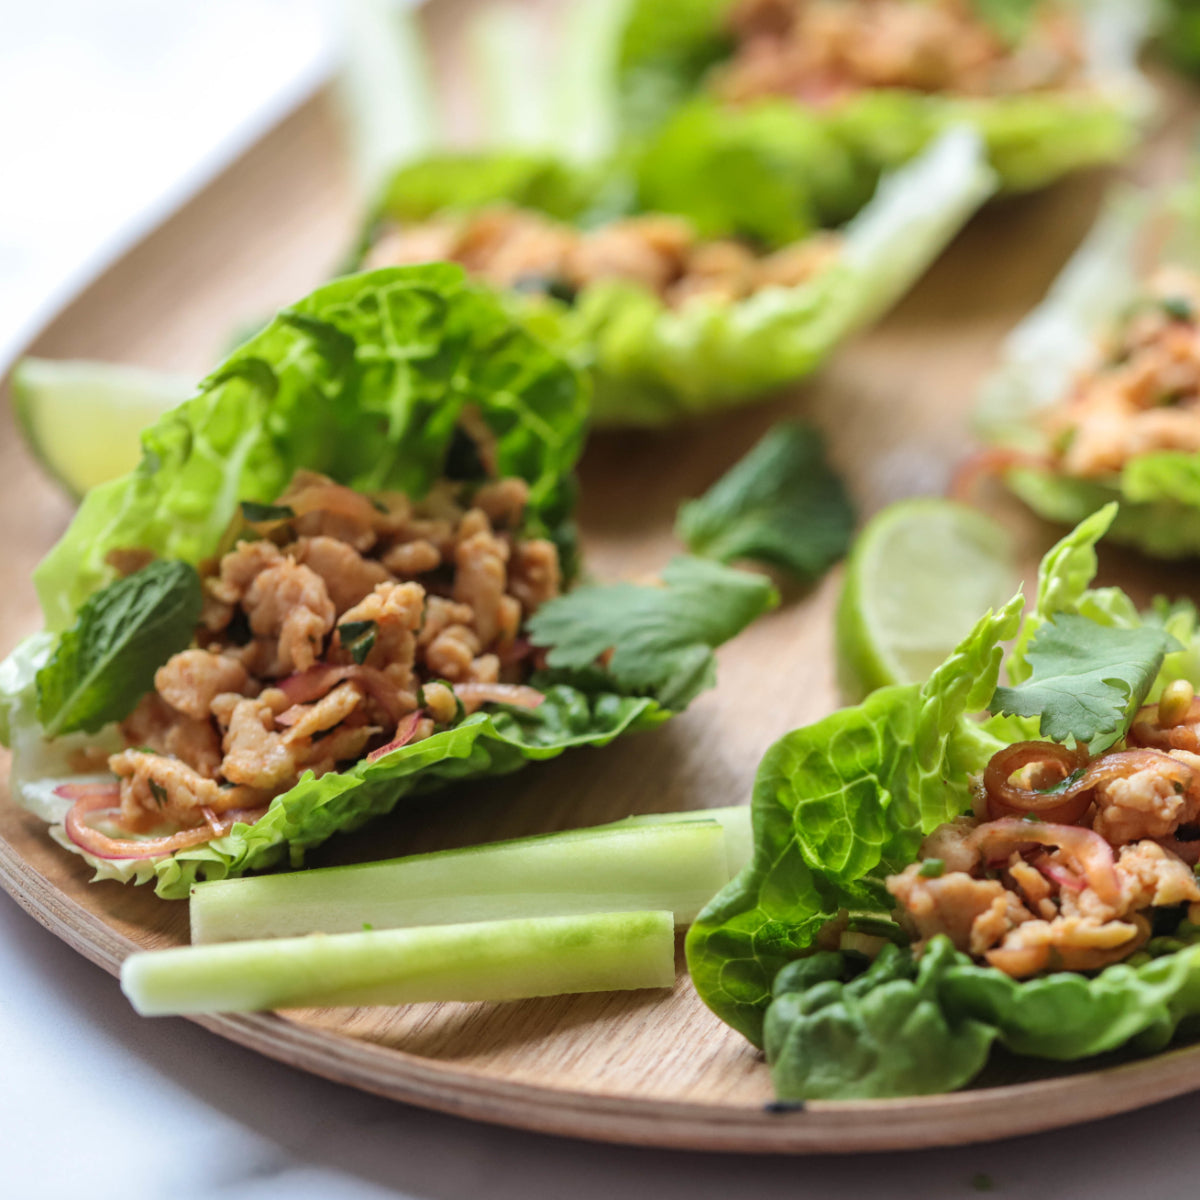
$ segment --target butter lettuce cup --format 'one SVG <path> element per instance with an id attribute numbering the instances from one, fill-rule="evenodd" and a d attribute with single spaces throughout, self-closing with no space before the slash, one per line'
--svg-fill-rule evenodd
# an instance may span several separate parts
<path id="1" fill-rule="evenodd" d="M 764 577 L 684 556 L 666 564 L 655 583 L 575 586 L 574 466 L 583 445 L 590 402 L 586 377 L 512 318 L 456 265 L 377 270 L 331 282 L 283 311 L 142 435 L 142 460 L 131 473 L 90 490 L 70 527 L 34 573 L 46 624 L 0 663 L 0 737 L 12 748 L 11 796 L 47 822 L 52 836 L 106 879 L 152 884 L 164 898 L 186 897 L 192 883 L 303 860 L 305 850 L 447 783 L 495 775 L 664 722 L 716 679 L 713 649 L 776 601 Z"/>
<path id="2" fill-rule="evenodd" d="M 876 690 L 860 704 L 785 736 L 765 754 L 753 793 L 754 859 L 696 920 L 686 946 L 696 990 L 716 1014 L 764 1050 L 781 1100 L 885 1098 L 952 1091 L 980 1077 L 995 1046 L 1024 1057 L 1073 1062 L 1118 1049 L 1144 1054 L 1161 1050 L 1200 1010 L 1200 892 L 1195 873 L 1200 830 L 1200 720 L 1197 615 L 1194 604 L 1159 601 L 1143 613 L 1118 589 L 1093 589 L 1096 544 L 1116 515 L 1113 505 L 1090 517 L 1044 558 L 1029 612 L 1023 595 L 988 613 L 928 680 Z"/>
<path id="3" fill-rule="evenodd" d="M 817 177 L 828 145 L 836 145 L 869 172 L 905 161 L 950 126 L 967 123 L 978 129 L 1007 191 L 1038 189 L 1078 169 L 1120 161 L 1129 152 L 1153 108 L 1151 90 L 1137 68 L 1138 52 L 1153 23 L 1153 7 L 1114 0 L 1036 0 L 1032 4 L 967 0 L 634 0 L 620 39 L 617 74 L 624 129 L 632 136 L 684 137 L 698 126 L 720 128 L 726 141 L 754 144 L 772 141 L 795 162 L 805 155 Z"/>
<path id="4" fill-rule="evenodd" d="M 829 220 L 809 203 L 806 172 L 798 179 L 764 147 L 743 154 L 702 131 L 681 156 L 659 145 L 587 167 L 540 154 L 501 152 L 434 156 L 409 163 L 393 174 L 370 221 L 356 263 L 373 267 L 448 258 L 500 293 L 513 310 L 594 377 L 593 419 L 601 425 L 661 426 L 750 401 L 811 374 L 852 334 L 879 318 L 908 291 L 996 186 L 977 133 L 961 127 L 946 133 L 912 161 L 864 191 L 838 220 Z M 689 185 L 661 205 L 648 201 L 647 175 L 665 170 Z"/>
<path id="5" fill-rule="evenodd" d="M 1111 501 L 1121 504 L 1109 536 L 1159 558 L 1184 558 L 1200 554 L 1200 247 L 1198 243 L 1195 185 L 1156 195 L 1127 189 L 1114 193 L 1099 221 L 1039 306 L 1007 338 L 1000 365 L 982 391 L 975 424 L 988 449 L 964 465 L 956 485 L 961 495 L 971 494 L 980 476 L 996 475 L 1035 512 L 1050 520 L 1072 525 Z"/>

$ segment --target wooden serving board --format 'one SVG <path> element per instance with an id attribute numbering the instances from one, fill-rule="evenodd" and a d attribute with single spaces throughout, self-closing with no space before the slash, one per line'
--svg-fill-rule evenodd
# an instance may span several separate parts
<path id="1" fill-rule="evenodd" d="M 1015 1135 L 1113 1114 L 1200 1088 L 1200 1047 L 1176 1049 L 1151 1059 L 1086 1064 L 1083 1071 L 998 1061 L 980 1086 L 954 1095 L 885 1102 L 811 1103 L 804 1111 L 772 1112 L 769 1076 L 759 1054 L 706 1010 L 690 987 L 681 958 L 674 991 L 566 997 L 500 1005 L 456 1004 L 198 1018 L 200 1025 L 270 1056 L 373 1093 L 477 1119 L 583 1138 L 668 1147 L 757 1152 L 851 1151 L 953 1144 Z M 908 300 L 877 330 L 848 347 L 819 379 L 782 399 L 679 431 L 596 435 L 583 461 L 581 522 L 591 566 L 601 577 L 638 576 L 659 567 L 676 549 L 671 527 L 677 503 L 705 488 L 777 419 L 799 412 L 820 423 L 865 515 L 902 496 L 941 491 L 970 441 L 966 423 L 974 391 L 1007 329 L 1035 302 L 1094 217 L 1106 179 L 1076 179 L 1040 196 L 997 204 L 972 226 Z M 328 95 L 317 94 L 74 300 L 28 348 L 40 356 L 101 358 L 202 373 L 218 359 L 232 329 L 303 293 L 328 273 L 351 236 L 354 215 Z M 534 767 L 512 777 L 449 790 L 318 853 L 314 862 L 353 861 L 602 822 L 631 814 L 746 802 L 757 763 L 773 739 L 838 707 L 832 675 L 831 620 L 839 583 L 837 571 L 813 592 L 787 594 L 783 607 L 721 651 L 720 686 L 661 730 Z M 147 890 L 88 881 L 83 863 L 48 840 L 44 826 L 0 798 L 0 884 L 32 915 L 94 962 L 115 973 L 128 952 L 186 941 L 187 905 L 160 901 Z M 38 470 L 19 442 L 7 404 L 0 404 L 0 541 L 5 549 L 0 597 L 0 652 L 41 624 L 28 574 L 68 522 L 71 507 Z M 1196 575 L 1112 554 L 1104 575 L 1145 597 L 1155 590 L 1195 593 Z M 1174 116 L 1140 161 L 1141 173 L 1164 177 L 1182 160 L 1192 99 L 1176 89 L 1169 98 Z M 1016 531 L 1028 569 L 1056 534 L 997 497 L 997 507 Z"/>

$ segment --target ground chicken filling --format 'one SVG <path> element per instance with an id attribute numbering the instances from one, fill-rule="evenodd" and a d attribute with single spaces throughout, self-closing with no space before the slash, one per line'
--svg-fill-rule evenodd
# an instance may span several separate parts
<path id="1" fill-rule="evenodd" d="M 593 230 L 581 230 L 532 211 L 495 206 L 464 217 L 444 217 L 385 232 L 368 255 L 365 265 L 371 268 L 441 261 L 456 261 L 477 277 L 496 286 L 551 295 L 570 302 L 581 289 L 605 279 L 625 280 L 646 288 L 674 308 L 700 297 L 723 302 L 741 300 L 766 287 L 797 287 L 831 265 L 840 253 L 841 237 L 825 231 L 769 254 L 760 254 L 737 240 L 699 240 L 688 221 L 674 216 L 650 215 L 619 220 Z"/>
<path id="2" fill-rule="evenodd" d="M 1061 4 L 1042 4 L 1024 35 L 1013 45 L 980 15 L 973 0 L 738 0 L 728 22 L 736 46 L 732 56 L 714 73 L 713 88 L 724 99 L 736 104 L 770 96 L 788 96 L 809 104 L 827 104 L 864 89 L 891 88 L 972 96 L 996 96 L 1081 87 L 1085 81 L 1085 64 L 1079 20 Z"/>
<path id="3" fill-rule="evenodd" d="M 1034 741 L 1009 747 L 995 756 L 980 783 L 978 813 L 940 826 L 922 845 L 919 860 L 887 881 L 902 923 L 920 946 L 935 935 L 946 934 L 958 949 L 1018 979 L 1051 970 L 1092 971 L 1130 958 L 1167 924 L 1186 918 L 1200 925 L 1200 891 L 1194 870 L 1200 849 L 1200 709 L 1189 684 L 1173 684 L 1160 703 L 1141 710 L 1123 750 L 1090 760 L 1086 752 Z"/>
<path id="4" fill-rule="evenodd" d="M 489 702 L 537 707 L 543 696 L 526 684 L 534 658 L 520 633 L 524 620 L 560 590 L 559 560 L 552 542 L 519 535 L 529 488 L 511 477 L 475 488 L 445 481 L 417 505 L 398 493 L 369 498 L 317 475 L 301 471 L 274 507 L 246 510 L 228 550 L 201 570 L 205 602 L 194 646 L 170 658 L 156 673 L 155 686 L 120 728 L 128 747 L 108 760 L 119 781 L 119 796 L 84 787 L 67 833 L 99 854 L 124 836 L 171 829 L 154 851 L 164 852 L 226 832 L 235 819 L 251 821 L 309 770 L 318 776 L 426 737 Z M 84 816 L 105 807 L 102 833 Z"/>
<path id="5" fill-rule="evenodd" d="M 1146 295 L 1132 308 L 1103 349 L 1099 364 L 1078 377 L 1066 402 L 1046 416 L 1052 469 L 1079 478 L 1101 478 L 1118 473 L 1133 458 L 1160 451 L 1200 453 L 1200 279 L 1183 269 L 1170 267 L 1161 269 L 1150 282 Z"/>

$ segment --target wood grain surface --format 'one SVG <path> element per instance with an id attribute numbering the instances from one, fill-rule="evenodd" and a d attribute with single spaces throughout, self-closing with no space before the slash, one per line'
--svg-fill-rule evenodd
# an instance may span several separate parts
<path id="1" fill-rule="evenodd" d="M 374 1093 L 478 1119 L 586 1138 L 697 1149 L 779 1152 L 849 1151 L 951 1144 L 1014 1135 L 1117 1113 L 1200 1087 L 1200 1048 L 1180 1048 L 1146 1061 L 1087 1063 L 1079 1074 L 1000 1059 L 978 1086 L 956 1095 L 887 1102 L 810 1104 L 802 1111 L 774 1112 L 762 1057 L 701 1005 L 681 972 L 674 991 L 564 997 L 501 1005 L 453 1004 L 200 1018 L 200 1025 L 270 1056 Z M 778 400 L 678 431 L 595 436 L 583 460 L 581 523 L 591 567 L 601 577 L 637 576 L 660 566 L 675 550 L 672 525 L 677 503 L 705 488 L 778 418 L 801 413 L 820 423 L 865 515 L 902 496 L 940 491 L 970 442 L 967 420 L 975 389 L 1005 333 L 1038 298 L 1093 219 L 1107 179 L 1092 174 L 1035 197 L 1000 202 L 978 219 L 902 306 L 876 330 L 846 348 L 817 380 Z M 351 237 L 354 214 L 328 98 L 319 93 L 72 302 L 29 348 L 40 356 L 105 358 L 202 373 L 219 357 L 233 328 L 306 291 L 328 272 Z M 773 739 L 838 707 L 832 676 L 831 615 L 840 580 L 837 571 L 809 593 L 788 593 L 784 606 L 720 652 L 720 686 L 659 731 L 529 768 L 516 776 L 447 790 L 315 854 L 314 863 L 353 861 L 602 822 L 629 814 L 747 802 L 757 761 Z M 127 952 L 186 941 L 187 906 L 113 883 L 89 884 L 83 863 L 51 842 L 40 823 L 0 796 L 0 882 L 30 913 L 91 960 L 114 973 Z M 5 551 L 0 599 L 0 652 L 40 624 L 28 573 L 70 519 L 70 506 L 40 474 L 17 439 L 6 402 L 0 406 L 0 539 Z M 1135 168 L 1144 179 L 1169 178 L 1189 142 L 1193 99 L 1175 85 L 1168 96 L 1167 120 Z M 1108 553 L 1103 576 L 1145 597 L 1157 590 L 1196 594 L 1194 573 Z M 1027 572 L 1056 534 L 996 495 L 993 506 L 1018 536 Z"/>

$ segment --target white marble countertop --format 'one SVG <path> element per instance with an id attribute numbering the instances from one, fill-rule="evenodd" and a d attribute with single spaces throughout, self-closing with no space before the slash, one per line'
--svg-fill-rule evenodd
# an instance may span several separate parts
<path id="1" fill-rule="evenodd" d="M 159 1196 L 186 1198 L 426 1197 L 447 1200 L 556 1198 L 694 1200 L 698 1197 L 968 1198 L 984 1191 L 1014 1197 L 1171 1200 L 1195 1196 L 1200 1165 L 1200 1095 L 1059 1134 L 957 1150 L 854 1158 L 754 1159 L 597 1146 L 479 1125 L 387 1102 L 324 1082 L 256 1056 L 181 1020 L 143 1020 L 134 1015 L 111 978 L 85 961 L 0 895 L 0 1194 L 41 1200 Z M 332 0 L 45 0 L 27 5 L 0 3 L 0 301 L 0 363 L 75 288 L 303 94 L 329 62 Z"/>

